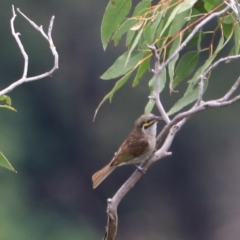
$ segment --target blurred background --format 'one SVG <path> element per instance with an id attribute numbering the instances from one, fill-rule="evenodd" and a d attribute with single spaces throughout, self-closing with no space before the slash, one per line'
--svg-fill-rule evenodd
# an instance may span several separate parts
<path id="1" fill-rule="evenodd" d="M 92 121 L 95 110 L 101 100 L 113 86 L 115 82 L 99 80 L 101 75 L 124 50 L 124 42 L 117 49 L 110 45 L 105 53 L 102 48 L 100 37 L 100 23 L 108 1 L 79 1 L 75 0 L 63 1 L 17 0 L 10 1 L 2 0 L 0 4 L 0 53 L 0 89 L 4 88 L 21 77 L 23 70 L 23 58 L 11 34 L 10 21 L 12 14 L 11 3 L 20 9 L 31 19 L 46 30 L 52 15 L 56 16 L 53 31 L 53 40 L 60 56 L 60 67 L 52 77 L 22 85 L 9 94 L 17 113 L 4 109 L 0 109 L 0 149 L 19 172 L 15 174 L 0 167 L 0 240 L 7 240 L 56 240 L 90 240 L 101 239 L 105 231 L 106 219 L 106 199 L 112 196 L 115 192 L 134 170 L 135 166 L 126 166 L 119 168 L 95 190 L 92 189 L 91 175 L 109 162 L 114 153 L 132 128 L 134 120 L 142 113 L 147 101 L 149 76 L 145 77 L 137 88 L 133 89 L 130 82 L 114 96 L 113 102 L 104 104 L 94 122 Z M 194 116 L 178 134 L 171 149 L 173 155 L 156 163 L 123 200 L 119 207 L 119 226 L 117 239 L 160 240 L 232 240 L 239 239 L 240 231 L 240 186 L 239 109 L 240 103 L 226 108 L 209 110 Z M 19 14 L 15 21 L 16 31 L 20 31 L 22 41 L 29 56 L 29 77 L 49 70 L 53 65 L 53 58 L 46 42 Z M 214 72 L 205 99 L 213 99 L 223 95 L 239 74 L 239 61 L 227 65 L 223 65 Z M 164 105 L 168 109 L 180 94 L 175 92 L 172 96 L 167 89 L 162 97 Z"/>

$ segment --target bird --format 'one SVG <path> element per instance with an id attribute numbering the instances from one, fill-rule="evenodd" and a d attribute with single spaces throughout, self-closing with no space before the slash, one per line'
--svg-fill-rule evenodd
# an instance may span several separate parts
<path id="1" fill-rule="evenodd" d="M 147 113 L 140 116 L 135 122 L 134 127 L 126 139 L 121 145 L 118 150 L 114 155 L 111 161 L 104 167 L 92 175 L 93 189 L 97 188 L 102 181 L 114 170 L 118 167 L 127 164 L 135 164 L 135 165 L 144 161 L 152 154 L 155 149 L 156 145 L 157 124 L 162 118 L 151 113 Z M 140 167 L 136 166 L 140 169 L 141 171 Z"/>

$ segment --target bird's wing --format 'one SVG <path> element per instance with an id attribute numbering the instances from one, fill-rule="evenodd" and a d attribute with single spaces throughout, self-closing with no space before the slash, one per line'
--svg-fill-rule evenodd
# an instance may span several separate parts
<path id="1" fill-rule="evenodd" d="M 113 158 L 111 162 L 111 164 L 112 166 L 119 165 L 127 163 L 137 157 L 138 157 L 146 152 L 148 152 L 147 151 L 149 147 L 149 143 L 147 139 L 143 138 L 137 139 L 137 140 L 130 136 L 129 136 L 127 140 L 123 142 L 118 151 Z"/>

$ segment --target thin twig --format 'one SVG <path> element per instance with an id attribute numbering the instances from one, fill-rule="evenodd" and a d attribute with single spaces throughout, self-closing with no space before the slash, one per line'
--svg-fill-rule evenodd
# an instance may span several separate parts
<path id="1" fill-rule="evenodd" d="M 12 6 L 13 18 L 12 16 L 11 23 L 11 30 L 14 37 L 23 56 L 24 60 L 24 68 L 22 78 L 11 84 L 11 85 L 4 89 L 0 91 L 0 96 L 1 96 L 8 93 L 23 83 L 38 80 L 44 78 L 48 76 L 51 76 L 54 71 L 59 68 L 58 67 L 59 57 L 55 47 L 51 36 L 53 25 L 54 19 L 54 15 L 51 19 L 48 32 L 48 35 L 46 35 L 42 28 L 42 26 L 39 27 L 18 9 L 17 10 L 34 28 L 40 32 L 45 39 L 49 42 L 50 48 L 54 57 L 54 64 L 53 68 L 49 71 L 39 75 L 30 77 L 27 77 L 28 67 L 28 56 L 23 46 L 19 37 L 20 33 L 16 33 L 15 31 L 14 24 L 15 19 L 17 15 L 16 15 L 14 6 Z"/>
<path id="2" fill-rule="evenodd" d="M 239 77 L 232 87 L 230 89 L 225 95 L 225 96 L 219 99 L 218 98 L 218 102 L 222 102 L 227 101 L 236 90 L 238 87 L 240 83 L 240 77 Z"/>
<path id="3" fill-rule="evenodd" d="M 28 57 L 27 53 L 26 53 L 24 48 L 19 37 L 20 35 L 20 33 L 17 33 L 15 32 L 14 23 L 16 16 L 17 16 L 15 12 L 14 6 L 12 4 L 12 8 L 13 16 L 10 22 L 11 24 L 11 28 L 12 34 L 14 37 L 23 56 L 24 60 L 24 70 L 23 72 L 22 79 L 26 78 L 28 69 Z"/>
<path id="4" fill-rule="evenodd" d="M 148 46 L 152 52 L 154 58 L 155 64 L 154 63 L 155 67 L 152 71 L 154 73 L 156 80 L 155 91 L 153 91 L 153 96 L 150 96 L 150 98 L 154 100 L 159 111 L 165 122 L 168 123 L 170 122 L 170 120 L 160 100 L 160 91 L 161 75 L 160 60 L 159 55 L 157 51 L 155 46 L 154 45 L 152 46 Z"/>
<path id="5" fill-rule="evenodd" d="M 216 67 L 221 63 L 224 62 L 232 60 L 235 60 L 240 58 L 240 54 L 237 55 L 231 56 L 230 56 L 222 58 L 221 58 L 218 60 L 213 64 L 202 74 L 205 79 L 206 79 L 208 74 Z"/>
<path id="6" fill-rule="evenodd" d="M 46 40 L 48 40 L 48 37 L 44 31 L 42 26 L 43 25 L 39 26 L 36 24 L 31 20 L 24 14 L 23 14 L 19 8 L 17 8 L 17 11 L 31 24 L 37 31 L 41 32 L 41 33 Z"/>

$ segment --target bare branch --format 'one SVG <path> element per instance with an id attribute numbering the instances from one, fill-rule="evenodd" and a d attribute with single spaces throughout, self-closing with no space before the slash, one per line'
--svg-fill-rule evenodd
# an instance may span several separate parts
<path id="1" fill-rule="evenodd" d="M 223 98 L 218 99 L 218 102 L 223 102 L 229 99 L 231 96 L 237 89 L 240 83 L 240 77 L 239 77 L 232 87 L 230 89 L 225 95 Z"/>
<path id="2" fill-rule="evenodd" d="M 51 36 L 53 25 L 54 19 L 54 15 L 51 19 L 48 31 L 48 35 L 46 35 L 42 28 L 42 26 L 39 27 L 32 21 L 27 17 L 18 9 L 17 10 L 34 28 L 40 32 L 45 39 L 49 42 L 50 48 L 54 57 L 54 64 L 53 68 L 49 71 L 39 75 L 31 77 L 27 77 L 28 67 L 28 56 L 23 46 L 19 37 L 20 33 L 15 33 L 14 23 L 16 16 L 17 16 L 15 12 L 14 6 L 12 6 L 13 16 L 11 20 L 11 27 L 12 33 L 24 58 L 24 69 L 23 73 L 22 78 L 11 84 L 11 85 L 4 89 L 0 91 L 0 96 L 1 96 L 11 91 L 23 83 L 38 80 L 44 78 L 48 76 L 51 76 L 54 71 L 59 68 L 58 67 L 59 57 L 55 47 Z"/>
<path id="3" fill-rule="evenodd" d="M 156 80 L 155 91 L 153 92 L 153 96 L 150 96 L 155 102 L 158 109 L 165 122 L 168 123 L 170 122 L 170 120 L 160 100 L 160 91 L 161 73 L 162 73 L 160 65 L 160 60 L 159 55 L 157 51 L 155 46 L 154 45 L 152 46 L 148 46 L 151 50 L 154 57 L 155 64 L 155 68 L 156 69 L 152 70 L 155 76 Z"/>
<path id="4" fill-rule="evenodd" d="M 206 79 L 208 74 L 216 67 L 221 63 L 224 62 L 232 60 L 235 60 L 240 58 L 240 54 L 237 55 L 225 57 L 223 58 L 221 58 L 218 60 L 213 64 L 202 74 L 204 76 L 202 77 Z"/>
<path id="5" fill-rule="evenodd" d="M 198 87 L 199 87 L 199 91 L 198 98 L 196 102 L 196 105 L 200 105 L 203 98 L 204 88 L 204 84 L 206 77 L 205 79 L 203 75 L 202 75 L 199 82 Z"/>
<path id="6" fill-rule="evenodd" d="M 47 41 L 48 39 L 48 37 L 43 30 L 42 26 L 39 26 L 37 25 L 24 14 L 21 12 L 19 8 L 17 8 L 17 11 L 31 24 L 37 31 L 41 32 L 41 33 L 44 37 Z"/>
<path id="7" fill-rule="evenodd" d="M 14 21 L 17 15 L 16 15 L 15 11 L 14 6 L 12 6 L 13 16 L 10 22 L 11 24 L 12 35 L 13 35 L 19 47 L 24 59 L 24 69 L 22 78 L 26 78 L 28 69 L 28 56 L 24 49 L 24 48 L 19 37 L 20 35 L 20 33 L 16 33 L 14 27 Z"/>

